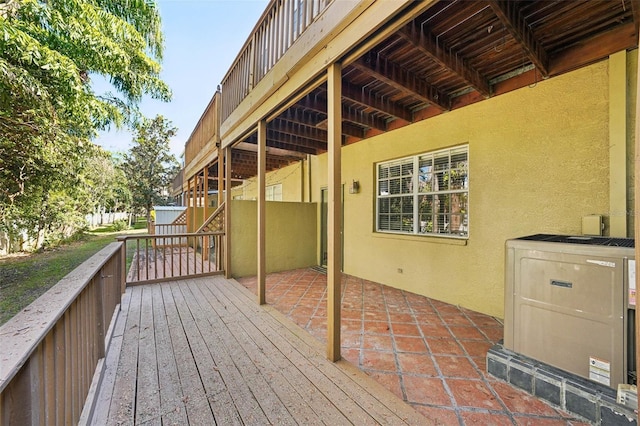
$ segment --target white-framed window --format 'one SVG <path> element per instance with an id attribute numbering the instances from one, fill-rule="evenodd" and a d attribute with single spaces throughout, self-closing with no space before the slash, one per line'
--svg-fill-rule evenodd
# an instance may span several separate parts
<path id="1" fill-rule="evenodd" d="M 437 236 L 459 238 L 468 238 L 469 226 L 468 207 L 469 175 L 468 144 L 431 152 L 376 164 L 377 197 L 376 208 L 376 231 L 382 232 Z"/>
<path id="2" fill-rule="evenodd" d="M 268 201 L 282 201 L 282 184 L 273 184 L 275 185 L 266 186 L 265 191 L 266 191 L 265 196 L 265 200 Z"/>

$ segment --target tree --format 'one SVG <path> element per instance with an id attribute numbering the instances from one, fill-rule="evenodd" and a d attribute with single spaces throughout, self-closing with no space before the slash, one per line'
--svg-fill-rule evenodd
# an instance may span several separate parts
<path id="1" fill-rule="evenodd" d="M 135 127 L 134 145 L 125 156 L 123 166 L 132 195 L 134 207 L 144 209 L 149 222 L 150 216 L 153 205 L 160 204 L 167 204 L 169 197 L 169 188 L 175 175 L 179 169 L 179 165 L 174 155 L 170 154 L 169 141 L 176 134 L 177 130 L 170 121 L 159 115 L 152 119 L 145 119 Z"/>
<path id="2" fill-rule="evenodd" d="M 101 209 L 112 211 L 124 211 L 131 203 L 131 195 L 122 166 L 123 158 L 118 154 L 113 154 L 106 151 L 99 147 L 93 156 L 89 157 L 86 162 L 85 173 L 83 177 L 84 186 L 91 188 L 91 205 L 94 211 Z"/>
<path id="3" fill-rule="evenodd" d="M 73 198 L 59 197 L 59 188 L 70 188 L 78 184 L 78 172 L 87 158 L 91 157 L 94 148 L 89 141 L 99 130 L 114 124 L 118 126 L 138 120 L 137 106 L 145 93 L 168 102 L 171 91 L 159 77 L 163 46 L 160 16 L 155 1 L 148 0 L 0 0 L 0 229 L 13 235 L 45 217 L 59 217 L 53 211 L 43 215 L 42 206 L 53 209 L 50 199 L 57 198 L 56 207 L 65 199 L 73 208 L 81 191 L 64 190 Z M 91 84 L 91 76 L 103 75 L 112 85 L 116 93 L 95 93 Z"/>

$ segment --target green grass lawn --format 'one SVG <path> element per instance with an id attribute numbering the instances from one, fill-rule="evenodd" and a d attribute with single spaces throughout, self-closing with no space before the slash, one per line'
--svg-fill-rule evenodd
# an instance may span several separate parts
<path id="1" fill-rule="evenodd" d="M 8 256 L 0 259 L 0 324 L 3 324 L 45 292 L 75 268 L 110 243 L 116 241 L 116 237 L 122 235 L 146 233 L 146 222 L 138 222 L 133 230 L 114 232 L 108 227 L 100 228 L 94 231 L 84 234 L 80 240 L 75 242 L 42 252 Z"/>

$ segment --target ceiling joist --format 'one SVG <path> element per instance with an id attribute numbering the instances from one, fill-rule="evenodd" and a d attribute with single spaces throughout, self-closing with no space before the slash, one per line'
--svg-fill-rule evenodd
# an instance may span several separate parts
<path id="1" fill-rule="evenodd" d="M 343 120 L 352 122 L 368 128 L 373 128 L 379 130 L 386 131 L 386 121 L 380 118 L 367 113 L 361 110 L 356 110 L 343 104 L 342 116 Z M 316 96 L 306 96 L 296 104 L 297 107 L 324 114 L 326 118 L 326 99 Z"/>
<path id="2" fill-rule="evenodd" d="M 409 122 L 413 122 L 413 115 L 411 111 L 387 99 L 386 101 L 377 96 L 373 93 L 368 91 L 362 87 L 348 82 L 343 82 L 342 89 L 342 94 L 343 98 L 347 99 L 365 108 L 371 108 L 383 113 Z"/>
<path id="3" fill-rule="evenodd" d="M 491 93 L 490 86 L 486 78 L 477 71 L 469 66 L 464 58 L 458 57 L 457 53 L 438 43 L 433 35 L 429 33 L 426 34 L 422 31 L 418 29 L 414 21 L 413 25 L 408 26 L 399 30 L 397 34 L 407 42 L 422 53 L 430 58 L 442 67 L 457 75 L 470 86 L 486 98 L 490 97 Z"/>
<path id="4" fill-rule="evenodd" d="M 542 75 L 546 79 L 549 75 L 549 62 L 547 53 L 537 40 L 528 25 L 525 21 L 523 16 L 519 13 L 518 2 L 506 0 L 487 0 L 493 11 L 509 33 L 522 47 L 531 61 Z"/>
<path id="5" fill-rule="evenodd" d="M 374 76 L 375 78 L 396 89 L 402 92 L 407 92 L 416 98 L 423 102 L 434 105 L 443 110 L 449 110 L 451 103 L 449 96 L 441 92 L 412 73 L 393 62 L 377 55 L 377 53 L 372 51 L 365 57 L 359 59 L 352 64 L 355 67 Z"/>

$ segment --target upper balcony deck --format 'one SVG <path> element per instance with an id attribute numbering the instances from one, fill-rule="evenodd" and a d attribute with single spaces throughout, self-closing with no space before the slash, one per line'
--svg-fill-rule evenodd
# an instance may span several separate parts
<path id="1" fill-rule="evenodd" d="M 237 151 L 250 152 L 247 147 L 257 143 L 256 126 L 261 119 L 267 122 L 267 146 L 272 150 L 282 150 L 286 161 L 296 161 L 289 153 L 320 154 L 327 150 L 327 65 L 341 63 L 341 128 L 343 144 L 351 143 L 527 86 L 600 60 L 615 52 L 637 47 L 640 12 L 635 2 L 513 2 L 497 0 L 478 2 L 433 0 L 417 2 L 407 0 L 385 1 L 273 0 L 269 4 L 234 61 L 187 144 L 185 181 L 215 159 L 216 143 L 223 147 L 234 145 Z M 252 161 L 249 154 L 237 162 Z"/>

